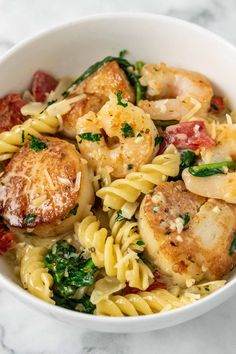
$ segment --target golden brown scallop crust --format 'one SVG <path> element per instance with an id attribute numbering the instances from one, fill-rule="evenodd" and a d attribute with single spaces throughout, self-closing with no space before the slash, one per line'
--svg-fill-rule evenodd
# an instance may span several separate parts
<path id="1" fill-rule="evenodd" d="M 134 90 L 127 79 L 125 74 L 115 61 L 106 64 L 99 69 L 80 84 L 76 88 L 71 94 L 71 96 L 82 94 L 86 95 L 84 98 L 74 104 L 70 112 L 63 116 L 63 134 L 68 137 L 75 138 L 76 134 L 76 123 L 78 119 L 90 111 L 97 113 L 108 100 L 111 93 L 117 94 L 120 89 L 122 92 L 122 97 L 133 103 L 135 100 Z"/>
<path id="2" fill-rule="evenodd" d="M 48 236 L 56 234 L 53 230 L 55 227 L 58 233 L 67 231 L 73 227 L 72 221 L 78 217 L 85 205 L 81 205 L 80 199 L 83 199 L 81 204 L 87 203 L 91 203 L 93 198 L 93 193 L 86 163 L 72 144 L 57 138 L 49 137 L 44 137 L 40 139 L 47 147 L 37 152 L 27 143 L 14 156 L 5 169 L 4 174 L 1 179 L 0 199 L 1 213 L 4 219 L 10 226 L 22 229 L 31 228 L 36 235 L 39 231 L 40 236 Z M 69 213 L 79 204 L 77 212 Z M 29 215 L 34 216 L 29 219 Z"/>
<path id="3" fill-rule="evenodd" d="M 77 86 L 76 90 L 72 93 L 80 94 L 84 93 L 102 95 L 100 96 L 105 96 L 108 101 L 108 98 L 111 93 L 117 94 L 120 89 L 122 92 L 122 97 L 133 103 L 134 103 L 135 99 L 134 89 L 133 88 L 127 79 L 125 74 L 119 66 L 117 62 L 113 61 L 113 62 L 108 63 L 103 66 Z"/>
<path id="4" fill-rule="evenodd" d="M 76 124 L 78 119 L 90 111 L 97 113 L 105 103 L 108 99 L 106 97 L 102 95 L 92 94 L 86 94 L 85 97 L 80 100 L 74 104 L 72 108 L 67 114 L 63 115 L 63 131 L 64 135 L 70 138 L 75 138 L 76 134 Z"/>
<path id="5" fill-rule="evenodd" d="M 219 279 L 233 267 L 236 261 L 236 252 L 233 256 L 229 255 L 229 249 L 233 238 L 233 234 L 236 229 L 236 206 L 217 200 L 203 198 L 187 191 L 182 181 L 176 182 L 168 182 L 156 187 L 152 194 L 146 196 L 143 201 L 140 210 L 140 219 L 139 224 L 141 234 L 147 246 L 147 254 L 151 259 L 160 269 L 168 274 L 173 276 L 176 283 L 183 285 L 187 279 L 192 278 L 199 280 L 203 278 L 211 280 Z M 188 212 L 191 220 L 182 228 L 180 215 L 185 216 Z"/>

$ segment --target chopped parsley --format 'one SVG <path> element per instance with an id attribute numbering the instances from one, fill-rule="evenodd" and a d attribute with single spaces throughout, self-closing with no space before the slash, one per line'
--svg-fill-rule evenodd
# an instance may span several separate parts
<path id="1" fill-rule="evenodd" d="M 127 123 L 125 123 L 121 129 L 121 131 L 123 134 L 125 138 L 130 137 L 134 137 L 134 132 L 132 127 Z"/>
<path id="2" fill-rule="evenodd" d="M 122 215 L 122 210 L 118 210 L 117 213 L 117 215 L 115 219 L 115 222 L 125 221 L 130 220 Z"/>
<path id="3" fill-rule="evenodd" d="M 36 214 L 32 213 L 28 213 L 30 214 L 27 214 L 23 221 L 24 224 L 29 224 L 35 221 L 36 217 Z"/>
<path id="4" fill-rule="evenodd" d="M 123 107 L 127 107 L 128 105 L 128 103 L 126 103 L 122 102 L 122 92 L 120 89 L 117 93 L 117 104 Z"/>
<path id="5" fill-rule="evenodd" d="M 25 140 L 25 132 L 23 128 L 21 135 L 21 140 L 23 144 Z"/>
<path id="6" fill-rule="evenodd" d="M 145 243 L 143 241 L 139 240 L 136 242 L 136 245 L 141 246 L 145 245 Z"/>
<path id="7" fill-rule="evenodd" d="M 236 230 L 233 235 L 233 239 L 230 246 L 229 251 L 229 255 L 231 256 L 235 253 L 236 249 Z"/>
<path id="8" fill-rule="evenodd" d="M 160 207 L 156 206 L 152 208 L 153 212 L 156 213 L 158 212 L 159 208 Z"/>
<path id="9" fill-rule="evenodd" d="M 47 146 L 46 143 L 45 143 L 38 138 L 30 134 L 29 134 L 31 137 L 31 141 L 29 143 L 29 147 L 33 149 L 35 152 L 39 152 L 39 151 L 44 149 L 48 147 Z"/>
<path id="10" fill-rule="evenodd" d="M 155 140 L 155 146 L 160 145 L 163 143 L 164 139 L 164 138 L 160 136 L 156 136 L 154 142 Z"/>
<path id="11" fill-rule="evenodd" d="M 79 137 L 82 139 L 94 142 L 100 141 L 102 134 L 94 134 L 91 132 L 85 132 L 87 133 L 83 133 L 79 134 Z"/>
<path id="12" fill-rule="evenodd" d="M 185 227 L 189 222 L 190 220 L 190 216 L 188 211 L 187 213 L 183 215 L 181 214 L 179 214 L 179 216 L 182 220 L 183 218 L 184 224 Z"/>
<path id="13" fill-rule="evenodd" d="M 57 102 L 57 99 L 53 99 L 53 100 L 47 102 L 47 107 Z"/>
<path id="14" fill-rule="evenodd" d="M 128 54 L 128 50 L 124 49 L 120 51 L 119 54 L 119 58 L 123 58 Z"/>
<path id="15" fill-rule="evenodd" d="M 77 202 L 75 206 L 72 210 L 71 208 L 70 212 L 66 215 L 65 219 L 69 217 L 74 215 L 74 217 L 77 213 L 77 212 L 79 205 Z"/>
<path id="16" fill-rule="evenodd" d="M 207 286 L 203 288 L 205 289 L 204 290 L 208 292 L 210 291 L 209 287 Z"/>
<path id="17" fill-rule="evenodd" d="M 127 167 L 128 170 L 131 170 L 133 168 L 133 164 L 128 164 Z"/>

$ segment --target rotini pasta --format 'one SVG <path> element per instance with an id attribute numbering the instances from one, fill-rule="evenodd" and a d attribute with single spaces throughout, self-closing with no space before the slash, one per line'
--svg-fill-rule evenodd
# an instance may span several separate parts
<path id="1" fill-rule="evenodd" d="M 174 146 L 170 145 L 165 151 L 164 154 L 155 157 L 152 163 L 141 166 L 138 172 L 134 172 L 127 175 L 126 178 L 114 180 L 110 185 L 97 191 L 97 196 L 103 199 L 104 206 L 107 208 L 111 208 L 117 210 L 121 208 L 126 201 L 130 202 L 134 202 L 137 200 L 141 193 L 147 194 L 152 190 L 154 186 L 166 181 L 168 176 L 174 177 L 178 175 L 179 171 L 180 155 Z"/>
<path id="2" fill-rule="evenodd" d="M 158 289 L 151 292 L 141 292 L 137 294 L 129 294 L 124 296 L 118 295 L 113 295 L 99 302 L 96 307 L 96 315 L 115 316 L 131 316 L 146 315 L 160 312 L 169 309 L 167 310 L 180 307 L 184 305 L 179 298 L 173 295 L 166 290 L 162 289 Z"/>
<path id="3" fill-rule="evenodd" d="M 21 260 L 20 269 L 20 278 L 24 288 L 28 290 L 32 294 L 45 301 L 53 304 L 55 303 L 52 299 L 53 294 L 51 288 L 53 284 L 53 278 L 48 272 L 47 268 L 45 268 L 43 261 L 43 256 L 47 253 L 47 249 L 43 247 L 35 247 L 27 245 L 23 252 L 23 256 Z"/>
<path id="4" fill-rule="evenodd" d="M 148 292 L 140 292 L 137 294 L 129 294 L 124 296 L 118 295 L 111 295 L 106 299 L 102 299 L 96 306 L 96 315 L 115 316 L 135 316 L 152 314 L 160 312 L 167 311 L 190 304 L 215 291 L 224 285 L 226 281 L 213 281 L 187 289 L 182 295 L 178 296 L 172 294 L 167 290 L 163 289 L 159 289 Z"/>
<path id="5" fill-rule="evenodd" d="M 144 248 L 144 243 L 143 243 L 139 234 L 137 231 L 138 223 L 135 221 L 126 220 L 122 220 L 118 221 L 116 220 L 119 216 L 117 212 L 114 212 L 110 219 L 110 227 L 112 235 L 115 239 L 115 243 L 121 245 L 121 251 L 124 252 L 129 248 L 137 252 L 143 252 Z"/>
<path id="6" fill-rule="evenodd" d="M 123 244 L 121 239 L 121 245 L 115 242 L 115 238 L 112 236 L 108 236 L 108 231 L 104 228 L 100 228 L 100 224 L 96 217 L 91 215 L 87 217 L 80 223 L 76 223 L 75 230 L 76 238 L 78 239 L 82 246 L 91 251 L 92 258 L 95 265 L 100 268 L 104 267 L 105 271 L 108 276 L 115 276 L 121 283 L 128 282 L 130 286 L 144 290 L 149 286 L 153 276 L 151 271 L 138 257 L 137 253 L 128 248 L 124 252 L 124 244 L 128 245 L 130 242 L 124 239 Z"/>

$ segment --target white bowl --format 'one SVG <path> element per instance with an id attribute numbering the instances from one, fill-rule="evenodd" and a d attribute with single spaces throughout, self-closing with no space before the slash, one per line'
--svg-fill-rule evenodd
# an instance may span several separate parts
<path id="1" fill-rule="evenodd" d="M 164 16 L 147 14 L 121 14 L 108 14 L 83 18 L 76 22 L 61 26 L 34 37 L 13 48 L 0 60 L 0 96 L 16 90 L 21 91 L 28 86 L 33 73 L 38 69 L 48 71 L 59 77 L 71 74 L 75 75 L 81 72 L 93 63 L 108 55 L 117 55 L 121 49 L 128 49 L 132 60 L 142 59 L 146 62 L 155 63 L 163 61 L 169 64 L 197 71 L 206 75 L 213 83 L 215 88 L 227 96 L 232 106 L 236 100 L 236 48 L 220 38 L 204 29 L 192 24 L 177 19 Z M 21 288 L 11 269 L 2 257 L 0 257 L 0 280 L 2 285 L 20 299 L 31 306 L 60 320 L 68 322 L 76 326 L 81 326 L 93 330 L 111 332 L 139 332 L 157 329 L 175 325 L 203 314 L 226 300 L 236 292 L 236 276 L 232 277 L 226 285 L 215 293 L 189 306 L 168 312 L 153 315 L 128 318 L 116 318 L 102 317 L 82 314 L 48 304 L 34 297 Z"/>

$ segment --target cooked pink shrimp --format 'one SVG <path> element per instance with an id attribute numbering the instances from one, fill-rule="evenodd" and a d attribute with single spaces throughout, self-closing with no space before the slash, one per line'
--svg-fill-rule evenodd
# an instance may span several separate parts
<path id="1" fill-rule="evenodd" d="M 164 63 L 158 64 L 148 64 L 143 67 L 140 81 L 142 85 L 147 86 L 147 98 L 153 101 L 140 101 L 139 106 L 151 115 L 152 119 L 167 120 L 173 119 L 178 120 L 187 115 L 190 111 L 194 114 L 197 113 L 201 115 L 207 112 L 213 95 L 213 90 L 211 85 L 207 78 L 199 73 L 193 72 L 178 68 L 167 67 Z"/>
<path id="2" fill-rule="evenodd" d="M 117 103 L 117 98 L 113 93 L 108 101 L 97 114 L 90 112 L 80 118 L 77 122 L 77 139 L 80 151 L 82 155 L 88 162 L 91 167 L 97 172 L 102 168 L 107 167 L 112 170 L 111 175 L 117 178 L 124 177 L 130 172 L 136 171 L 140 166 L 148 162 L 154 157 L 157 150 L 155 146 L 155 138 L 158 134 L 154 124 L 149 116 L 141 109 L 123 100 L 123 106 Z"/>

